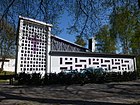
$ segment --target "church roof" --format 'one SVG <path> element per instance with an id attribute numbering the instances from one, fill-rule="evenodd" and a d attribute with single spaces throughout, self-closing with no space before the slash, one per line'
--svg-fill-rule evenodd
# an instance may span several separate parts
<path id="1" fill-rule="evenodd" d="M 43 25 L 51 27 L 54 26 L 52 24 L 48 24 L 44 22 L 33 19 L 21 16 L 19 16 L 19 19 L 25 20 L 30 22 L 34 22 L 32 23 Z"/>
<path id="2" fill-rule="evenodd" d="M 103 53 L 87 52 L 72 52 L 58 51 L 50 51 L 50 55 L 57 56 L 76 56 L 89 57 L 104 57 L 117 58 L 134 58 L 137 56 L 133 55 L 119 54 L 115 54 Z"/>
<path id="3" fill-rule="evenodd" d="M 65 43 L 67 43 L 73 46 L 78 47 L 82 49 L 86 52 L 87 51 L 89 51 L 89 49 L 88 49 L 77 44 L 76 44 L 64 39 L 54 35 L 51 35 L 51 37 L 56 39 Z"/>

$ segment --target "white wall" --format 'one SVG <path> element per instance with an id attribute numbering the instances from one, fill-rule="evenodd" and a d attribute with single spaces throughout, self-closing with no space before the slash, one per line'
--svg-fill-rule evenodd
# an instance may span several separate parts
<path id="1" fill-rule="evenodd" d="M 15 59 L 7 59 L 5 59 L 10 61 L 8 62 L 4 62 L 4 70 L 2 71 L 8 71 L 15 72 Z M 0 62 L 0 67 L 2 63 L 3 62 Z"/>
<path id="2" fill-rule="evenodd" d="M 106 70 L 110 70 L 112 72 L 117 72 L 130 71 L 134 71 L 134 62 L 132 58 L 113 58 L 97 57 L 80 57 L 64 56 L 51 56 L 51 72 L 55 72 L 57 73 L 64 69 L 68 69 L 68 70 L 72 69 L 73 70 L 77 69 L 78 70 L 90 67 L 94 67 L 96 68 L 100 67 Z"/>
<path id="3" fill-rule="evenodd" d="M 23 17 L 20 17 L 19 34 L 18 38 L 20 38 L 16 41 L 18 41 L 17 50 L 18 48 L 17 55 L 17 73 L 22 72 L 30 73 L 34 73 L 34 72 L 43 74 L 43 75 L 48 72 L 46 71 L 49 70 L 50 64 L 49 63 L 50 60 L 48 54 L 49 56 L 50 48 L 50 33 L 52 25 L 42 22 L 27 18 Z"/>

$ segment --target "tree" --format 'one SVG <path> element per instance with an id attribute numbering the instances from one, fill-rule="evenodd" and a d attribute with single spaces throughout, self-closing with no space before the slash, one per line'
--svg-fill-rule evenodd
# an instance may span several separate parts
<path id="1" fill-rule="evenodd" d="M 129 14 L 127 14 L 128 12 L 128 10 L 131 14 L 131 15 L 136 13 L 138 9 L 138 1 L 126 0 L 100 0 L 102 1 L 96 0 L 86 0 L 88 1 L 82 0 L 71 0 L 67 3 L 69 8 L 70 14 L 72 16 L 73 20 L 69 29 L 70 32 L 73 33 L 78 34 L 87 39 L 90 37 L 94 36 L 100 29 L 101 28 L 105 25 L 110 23 L 110 18 L 107 18 L 111 15 L 110 14 L 115 18 L 115 15 L 119 13 L 118 12 L 123 11 L 121 8 L 127 9 L 124 11 L 127 12 L 127 13 L 123 13 L 124 18 L 125 17 L 128 17 Z M 128 53 L 127 49 L 128 49 L 127 41 L 123 43 L 123 46 L 126 46 L 122 49 L 126 49 L 122 52 L 124 53 Z M 116 38 L 118 37 L 116 30 L 112 28 L 111 32 L 113 37 L 114 34 L 114 38 Z M 116 24 L 113 21 L 111 22 L 112 26 Z M 118 11 L 118 7 L 120 10 Z M 117 16 L 116 19 L 118 18 Z M 113 20 L 115 20 L 114 18 Z M 131 17 L 132 19 L 132 16 Z"/>
<path id="2" fill-rule="evenodd" d="M 53 24 L 53 28 L 52 30 L 54 34 L 59 34 L 61 31 L 60 27 L 58 27 L 59 22 L 58 22 L 62 15 L 65 8 L 65 4 L 63 0 L 62 1 L 58 0 L 1 0 L 0 3 L 0 10 L 1 8 L 0 15 L 0 19 L 2 20 L 3 18 L 7 20 L 7 21 L 11 23 L 12 21 L 17 27 L 18 20 L 18 16 L 20 15 L 22 16 L 31 18 L 46 22 L 47 23 Z"/>
<path id="3" fill-rule="evenodd" d="M 109 53 L 115 53 L 116 49 L 116 46 L 115 39 L 111 36 L 109 26 L 105 25 L 106 26 L 103 26 L 95 36 L 95 39 L 97 43 L 96 44 L 96 52 Z"/>
<path id="4" fill-rule="evenodd" d="M 131 43 L 130 48 L 131 46 L 132 52 L 133 54 L 140 55 L 140 26 L 138 27 L 137 28 L 134 35 L 131 39 Z"/>
<path id="5" fill-rule="evenodd" d="M 84 47 L 86 44 L 86 43 L 83 38 L 83 36 L 82 38 L 79 34 L 79 36 L 76 36 L 76 40 L 75 43 Z"/>
<path id="6" fill-rule="evenodd" d="M 138 5 L 140 9 L 140 0 L 138 0 Z"/>
<path id="7" fill-rule="evenodd" d="M 120 6 L 115 4 L 114 8 L 113 6 L 113 11 L 111 15 L 112 15 L 110 19 L 111 19 L 110 24 L 111 22 L 111 33 L 116 39 L 118 44 L 117 45 L 121 44 L 120 48 L 122 48 L 122 53 L 129 54 L 133 54 L 137 55 L 137 66 L 139 73 L 140 71 L 140 40 L 140 22 L 140 12 L 138 6 L 136 5 L 137 3 L 137 1 L 133 1 L 129 0 L 124 1 L 122 0 L 124 2 L 120 3 Z"/>
<path id="8" fill-rule="evenodd" d="M 0 28 L 2 29 L 0 33 L 0 57 L 2 58 L 2 62 L 0 70 L 3 70 L 4 63 L 6 58 L 11 57 L 13 57 L 15 54 L 15 31 L 11 25 L 4 21 L 1 21 Z"/>
<path id="9" fill-rule="evenodd" d="M 53 26 L 52 30 L 54 34 L 59 34 L 61 31 L 60 27 L 58 27 L 59 21 L 58 23 L 59 19 L 60 19 L 65 7 L 64 2 L 59 0 L 17 0 L 20 2 L 17 5 L 18 8 L 20 8 L 18 12 L 17 10 L 17 15 L 19 15 L 19 14 L 23 16 L 33 18 L 33 19 L 37 19 L 43 21 L 47 23 L 53 24 Z"/>
<path id="10" fill-rule="evenodd" d="M 135 33 L 137 25 L 138 20 L 137 19 L 135 15 L 131 11 L 126 8 L 122 7 L 118 7 L 115 14 L 111 15 L 112 32 L 112 36 L 113 35 L 115 36 L 117 41 L 119 42 L 117 43 L 121 43 L 121 46 L 118 47 L 122 48 L 122 52 L 125 54 L 130 54 L 132 52 L 131 49 L 130 44 L 131 46 L 131 40 Z M 112 30 L 116 29 L 115 30 L 115 31 Z"/>
<path id="11" fill-rule="evenodd" d="M 102 21 L 102 17 L 100 16 L 104 16 L 100 13 L 104 10 L 103 9 L 101 5 L 102 1 L 98 0 L 70 0 L 70 1 L 66 3 L 68 8 L 69 13 L 73 20 L 71 23 L 69 28 L 68 29 L 71 35 L 72 34 L 77 34 L 81 36 L 82 37 L 83 37 L 88 40 L 89 38 L 90 37 L 91 37 L 100 29 L 98 28 L 102 26 L 101 19 Z"/>
<path id="12" fill-rule="evenodd" d="M 15 30 L 17 29 L 18 17 L 20 15 L 27 17 L 34 18 L 32 19 L 37 19 L 43 21 L 47 23 L 49 23 L 53 24 L 53 30 L 52 30 L 54 34 L 59 34 L 60 30 L 60 29 L 58 26 L 58 21 L 61 16 L 61 15 L 63 12 L 64 7 L 65 7 L 63 3 L 65 2 L 58 0 L 21 0 L 0 0 L 0 10 L 1 8 L 0 15 L 0 56 L 1 56 L 3 60 L 1 61 L 4 61 L 7 57 L 11 56 L 15 56 L 15 45 L 14 45 L 16 40 L 15 35 Z M 3 69 L 4 63 L 5 62 L 2 62 L 1 69 Z"/>

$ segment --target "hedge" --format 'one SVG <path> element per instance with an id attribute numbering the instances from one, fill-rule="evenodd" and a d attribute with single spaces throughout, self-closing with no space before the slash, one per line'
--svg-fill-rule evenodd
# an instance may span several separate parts
<path id="1" fill-rule="evenodd" d="M 57 73 L 59 74 L 54 73 L 46 74 L 42 77 L 40 73 L 35 73 L 31 74 L 25 73 L 24 72 L 19 74 L 15 77 L 18 77 L 16 78 L 18 82 L 19 85 L 43 85 L 58 84 L 67 85 L 74 84 L 78 84 L 95 83 L 99 83 L 114 82 L 118 82 L 127 81 L 136 80 L 137 78 L 137 72 L 133 71 L 135 72 L 122 72 L 124 73 L 118 72 L 112 72 L 100 74 L 93 73 L 95 74 L 90 73 L 85 75 L 81 75 L 80 73 L 76 74 L 69 74 Z"/>

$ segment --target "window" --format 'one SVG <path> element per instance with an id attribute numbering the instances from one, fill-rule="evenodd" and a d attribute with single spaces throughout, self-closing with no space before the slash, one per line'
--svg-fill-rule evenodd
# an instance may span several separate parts
<path id="1" fill-rule="evenodd" d="M 24 68 L 24 71 L 26 71 L 26 68 Z"/>
<path id="2" fill-rule="evenodd" d="M 75 63 L 77 63 L 77 58 L 75 58 Z"/>
<path id="3" fill-rule="evenodd" d="M 112 67 L 112 69 L 117 69 L 117 67 Z"/>
<path id="4" fill-rule="evenodd" d="M 119 65 L 119 70 L 121 70 L 120 66 Z"/>
<path id="5" fill-rule="evenodd" d="M 89 66 L 91 63 L 91 59 L 89 59 Z"/>
<path id="6" fill-rule="evenodd" d="M 114 60 L 112 58 L 112 65 L 114 65 Z"/>
<path id="7" fill-rule="evenodd" d="M 129 64 L 128 66 L 128 70 L 130 70 Z"/>
<path id="8" fill-rule="evenodd" d="M 30 68 L 30 71 L 32 71 L 32 68 Z"/>
<path id="9" fill-rule="evenodd" d="M 101 59 L 101 63 L 103 63 L 103 59 Z"/>
<path id="10" fill-rule="evenodd" d="M 88 66 L 84 65 L 84 69 L 85 68 Z"/>
<path id="11" fill-rule="evenodd" d="M 108 65 L 108 70 L 112 70 L 110 68 L 110 65 Z"/>
<path id="12" fill-rule="evenodd" d="M 86 60 L 80 60 L 80 62 L 86 62 Z"/>
<path id="13" fill-rule="evenodd" d="M 60 58 L 60 64 L 62 64 L 62 58 Z"/>

